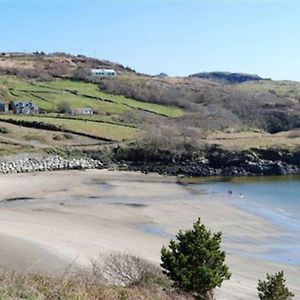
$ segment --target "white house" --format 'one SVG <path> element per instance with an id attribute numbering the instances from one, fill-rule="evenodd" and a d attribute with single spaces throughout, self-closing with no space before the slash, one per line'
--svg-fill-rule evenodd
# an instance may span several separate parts
<path id="1" fill-rule="evenodd" d="M 14 102 L 13 105 L 13 113 L 16 114 L 23 114 L 32 115 L 39 114 L 39 108 L 30 101 L 21 101 L 17 102 Z"/>
<path id="2" fill-rule="evenodd" d="M 82 108 L 75 108 L 70 110 L 69 113 L 71 115 L 92 115 L 93 113 L 93 109 L 89 107 L 84 107 Z"/>
<path id="3" fill-rule="evenodd" d="M 92 76 L 96 77 L 107 78 L 116 77 L 117 74 L 115 70 L 111 69 L 91 69 L 91 72 Z"/>

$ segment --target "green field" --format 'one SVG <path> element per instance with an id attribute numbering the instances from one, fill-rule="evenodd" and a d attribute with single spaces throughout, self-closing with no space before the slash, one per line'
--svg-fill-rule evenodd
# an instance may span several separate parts
<path id="1" fill-rule="evenodd" d="M 45 111 L 47 115 L 33 116 L 9 115 L 1 115 L 0 119 L 7 119 L 25 120 L 31 122 L 37 121 L 58 126 L 65 130 L 70 130 L 80 134 L 88 134 L 97 138 L 108 139 L 114 141 L 120 141 L 134 139 L 140 131 L 136 128 L 141 124 L 128 124 L 125 117 L 126 113 L 136 114 L 145 111 L 154 115 L 161 115 L 167 117 L 175 117 L 183 115 L 183 111 L 177 107 L 167 106 L 143 102 L 116 95 L 107 94 L 100 91 L 97 84 L 61 79 L 50 81 L 43 81 L 27 80 L 14 76 L 0 76 L 0 100 L 11 101 L 31 101 L 39 107 L 40 111 Z M 79 116 L 72 118 L 67 118 L 56 113 L 58 104 L 62 101 L 67 101 L 71 108 L 90 107 L 94 109 L 94 115 L 90 116 Z"/>
<path id="2" fill-rule="evenodd" d="M 18 120 L 22 120 L 32 122 L 41 122 L 58 126 L 66 130 L 71 130 L 78 133 L 88 134 L 97 138 L 102 138 L 117 141 L 132 139 L 136 137 L 138 133 L 138 129 L 114 124 L 96 122 L 87 120 L 68 119 L 36 116 L 7 115 L 0 115 L 0 120 L 7 120 L 11 119 Z"/>
<path id="3" fill-rule="evenodd" d="M 34 104 L 38 105 L 40 109 L 46 110 L 47 112 L 55 111 L 59 102 L 63 100 L 69 102 L 72 108 L 85 107 L 92 107 L 95 112 L 99 114 L 114 114 L 121 115 L 125 112 L 139 110 L 146 111 L 169 117 L 175 117 L 183 115 L 183 111 L 179 108 L 138 101 L 122 96 L 107 94 L 99 91 L 97 84 L 81 82 L 79 81 L 64 80 L 60 79 L 47 82 L 31 82 L 15 77 L 9 76 L 0 76 L 0 84 L 6 89 L 10 99 L 13 100 L 32 100 Z"/>

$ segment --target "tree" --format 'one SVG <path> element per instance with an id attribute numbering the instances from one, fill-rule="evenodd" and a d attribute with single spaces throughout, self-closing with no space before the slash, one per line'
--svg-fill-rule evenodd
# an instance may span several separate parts
<path id="1" fill-rule="evenodd" d="M 75 78 L 73 79 L 82 80 L 87 80 L 90 75 L 91 77 L 91 73 L 90 69 L 85 68 L 81 67 L 80 67 L 76 69 L 73 76 Z"/>
<path id="2" fill-rule="evenodd" d="M 175 286 L 186 292 L 193 293 L 196 299 L 210 299 L 214 288 L 221 286 L 224 279 L 229 279 L 231 275 L 228 268 L 225 263 L 225 252 L 220 249 L 221 237 L 221 232 L 216 233 L 212 233 L 202 224 L 199 217 L 197 222 L 193 224 L 193 229 L 183 232 L 180 230 L 176 237 L 177 241 L 171 240 L 168 248 L 163 247 L 161 251 L 161 266 L 164 272 L 173 282 Z"/>
<path id="3" fill-rule="evenodd" d="M 70 105 L 68 101 L 63 100 L 61 101 L 57 104 L 57 111 L 60 113 L 65 113 L 69 112 L 71 108 L 70 109 Z"/>
<path id="4" fill-rule="evenodd" d="M 15 109 L 14 108 L 14 101 L 11 100 L 8 105 L 8 109 L 11 110 Z"/>
<path id="5" fill-rule="evenodd" d="M 259 280 L 257 289 L 258 293 L 259 299 L 264 300 L 286 300 L 290 299 L 294 297 L 294 294 L 291 292 L 289 290 L 286 286 L 286 282 L 284 278 L 284 273 L 285 272 L 281 271 L 273 275 L 267 274 L 266 276 L 266 280 L 264 281 Z"/>

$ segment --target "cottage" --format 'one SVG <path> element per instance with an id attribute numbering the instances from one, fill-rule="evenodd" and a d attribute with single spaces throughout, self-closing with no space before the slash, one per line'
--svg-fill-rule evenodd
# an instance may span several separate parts
<path id="1" fill-rule="evenodd" d="M 13 105 L 13 113 L 16 114 L 38 114 L 39 112 L 39 108 L 30 101 L 26 102 L 27 101 L 23 102 L 14 102 Z"/>
<path id="2" fill-rule="evenodd" d="M 0 113 L 4 113 L 8 112 L 8 104 L 2 101 L 0 101 Z"/>
<path id="3" fill-rule="evenodd" d="M 91 73 L 93 77 L 107 78 L 111 78 L 116 77 L 117 74 L 115 70 L 111 69 L 91 69 Z"/>
<path id="4" fill-rule="evenodd" d="M 71 109 L 70 112 L 71 115 L 92 115 L 93 113 L 93 109 L 89 107 L 84 107 L 86 108 L 79 108 Z"/>

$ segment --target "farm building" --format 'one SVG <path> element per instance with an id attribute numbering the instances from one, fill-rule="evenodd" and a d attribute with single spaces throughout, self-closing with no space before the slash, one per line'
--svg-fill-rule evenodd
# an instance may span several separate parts
<path id="1" fill-rule="evenodd" d="M 39 112 L 39 108 L 30 101 L 25 101 L 23 102 L 14 102 L 13 107 L 13 113 L 16 114 L 38 114 Z"/>
<path id="2" fill-rule="evenodd" d="M 92 76 L 96 77 L 105 78 L 109 78 L 116 77 L 117 74 L 115 70 L 111 69 L 91 69 L 91 72 Z"/>
<path id="3" fill-rule="evenodd" d="M 93 113 L 93 109 L 89 107 L 85 107 L 83 108 L 79 108 L 71 109 L 69 113 L 71 114 L 69 115 L 92 115 Z"/>
<path id="4" fill-rule="evenodd" d="M 8 112 L 8 104 L 2 101 L 0 101 L 0 113 L 7 112 Z"/>

